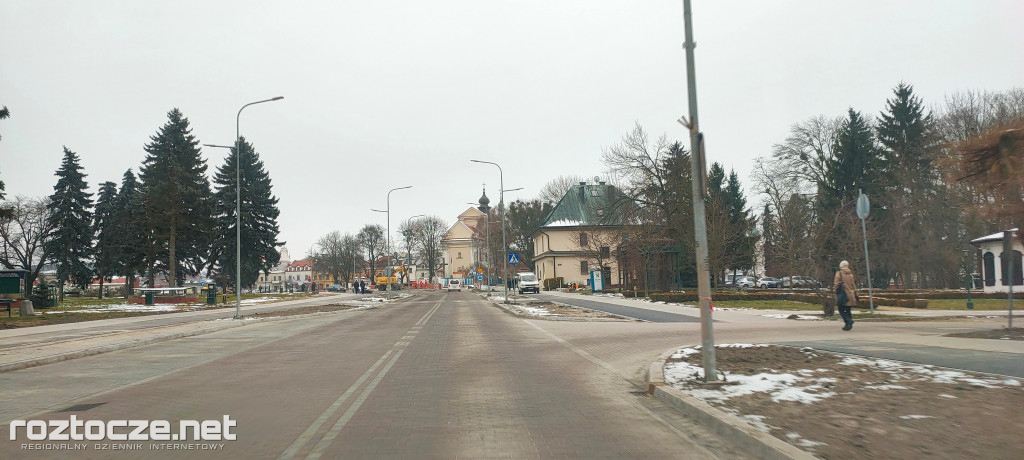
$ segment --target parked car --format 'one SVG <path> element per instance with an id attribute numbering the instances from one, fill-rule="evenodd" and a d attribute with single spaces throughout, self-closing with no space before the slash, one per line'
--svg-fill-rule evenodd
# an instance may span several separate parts
<path id="1" fill-rule="evenodd" d="M 332 292 L 346 292 L 346 287 L 338 284 L 332 284 L 327 287 L 327 291 Z"/>
<path id="2" fill-rule="evenodd" d="M 736 286 L 743 288 L 752 288 L 756 286 L 757 280 L 752 276 L 743 276 L 737 278 L 735 282 Z"/>
<path id="3" fill-rule="evenodd" d="M 782 287 L 782 280 L 772 277 L 763 277 L 757 280 L 757 284 L 759 288 L 764 289 L 773 288 L 777 288 Z"/>
<path id="4" fill-rule="evenodd" d="M 790 277 L 782 277 L 783 287 L 802 288 L 821 288 L 821 283 L 809 277 L 803 276 L 793 276 L 791 280 Z"/>
<path id="5" fill-rule="evenodd" d="M 461 293 L 461 283 L 458 279 L 453 279 L 448 281 L 447 289 L 449 292 L 454 291 L 460 291 Z"/>

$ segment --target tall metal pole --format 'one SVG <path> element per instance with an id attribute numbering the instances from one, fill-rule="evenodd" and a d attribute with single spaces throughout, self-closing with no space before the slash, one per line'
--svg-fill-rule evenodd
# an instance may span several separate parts
<path id="1" fill-rule="evenodd" d="M 281 100 L 284 96 L 279 96 L 273 98 L 249 103 L 242 106 L 239 110 L 236 116 L 236 142 L 235 146 L 236 168 L 236 313 L 235 318 L 240 320 L 241 316 L 240 309 L 242 291 L 240 262 L 241 256 L 240 231 L 241 227 L 240 208 L 240 194 L 241 190 L 240 177 L 240 155 L 242 146 L 240 136 L 240 117 L 242 110 L 249 106 L 266 102 Z"/>
<path id="2" fill-rule="evenodd" d="M 412 186 L 407 186 L 390 189 L 387 195 L 387 207 L 385 212 L 387 216 L 387 233 L 386 237 L 387 265 L 384 272 L 386 281 L 386 300 L 390 299 L 391 286 L 389 270 L 391 265 L 390 231 L 390 195 L 393 191 L 411 188 Z"/>
<path id="3" fill-rule="evenodd" d="M 1003 240 L 1003 259 L 1007 268 L 1006 273 L 1004 273 L 1008 287 L 1008 328 L 1012 328 L 1013 308 L 1014 263 L 1016 259 L 1013 255 L 1013 245 L 1014 231 L 1004 231 Z"/>
<path id="4" fill-rule="evenodd" d="M 859 189 L 858 206 L 857 212 L 862 222 L 862 230 L 864 246 L 869 298 L 869 306 L 871 315 L 874 315 L 872 285 L 871 278 L 870 265 L 868 253 L 868 246 L 866 236 L 866 227 L 865 220 L 868 214 L 868 203 L 865 195 L 863 194 L 862 189 Z"/>
<path id="5" fill-rule="evenodd" d="M 708 248 L 704 199 L 707 193 L 705 162 L 702 135 L 699 130 L 695 76 L 694 51 L 695 44 L 693 40 L 690 0 L 684 0 L 685 43 L 689 102 L 689 123 L 681 122 L 689 128 L 691 145 L 691 166 L 696 258 L 698 280 L 698 292 L 701 317 L 702 345 L 702 358 L 705 382 L 717 382 L 716 356 L 714 346 L 710 278 L 708 262 Z"/>
<path id="6" fill-rule="evenodd" d="M 504 191 L 503 182 L 503 169 L 496 163 L 487 161 L 475 160 L 469 160 L 473 162 L 484 163 L 495 165 L 499 170 L 500 183 L 499 185 L 501 189 L 499 197 L 499 207 L 502 230 L 503 259 L 502 271 L 504 290 L 504 299 L 505 303 L 508 303 L 508 280 L 507 276 L 508 256 L 508 250 L 506 241 L 505 226 L 505 213 L 503 201 L 503 195 Z"/>

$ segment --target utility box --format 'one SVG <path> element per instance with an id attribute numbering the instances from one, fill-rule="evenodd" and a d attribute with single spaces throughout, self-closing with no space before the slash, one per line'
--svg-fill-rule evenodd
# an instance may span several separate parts
<path id="1" fill-rule="evenodd" d="M 155 303 L 155 293 L 151 291 L 148 291 L 144 293 L 145 302 L 145 305 L 154 305 Z"/>
<path id="2" fill-rule="evenodd" d="M 212 305 L 216 304 L 216 289 L 214 285 L 211 284 L 207 286 L 207 291 L 206 302 L 208 305 Z"/>
<path id="3" fill-rule="evenodd" d="M 600 269 L 590 270 L 590 285 L 593 292 L 602 292 L 604 289 L 604 283 L 602 271 Z"/>

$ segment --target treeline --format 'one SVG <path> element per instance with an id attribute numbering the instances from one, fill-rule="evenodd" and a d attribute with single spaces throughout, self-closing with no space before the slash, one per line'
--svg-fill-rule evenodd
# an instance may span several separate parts
<path id="1" fill-rule="evenodd" d="M 58 285 L 69 284 L 85 288 L 97 277 L 102 284 L 116 276 L 126 276 L 126 296 L 138 277 L 143 276 L 147 286 L 154 286 L 158 275 L 166 278 L 169 285 L 180 286 L 187 276 L 197 276 L 205 270 L 222 286 L 234 285 L 236 260 L 236 193 L 240 187 L 235 177 L 241 175 L 241 285 L 254 285 L 260 271 L 267 271 L 279 262 L 278 219 L 278 200 L 272 193 L 271 179 L 253 146 L 241 138 L 240 155 L 236 155 L 237 145 L 211 178 L 207 178 L 207 165 L 187 120 L 177 108 L 168 112 L 168 120 L 144 146 L 145 155 L 137 175 L 129 168 L 118 182 L 101 182 L 95 201 L 90 193 L 78 154 L 66 147 L 52 196 L 36 199 L 19 196 L 4 206 L 5 214 L 0 220 L 1 260 L 5 267 L 28 270 L 27 287 L 33 284 L 46 262 L 55 265 Z"/>
<path id="2" fill-rule="evenodd" d="M 709 169 L 706 201 L 710 265 L 717 280 L 731 270 L 749 271 L 762 262 L 766 276 L 806 275 L 827 281 L 841 260 L 848 260 L 857 267 L 865 267 L 861 223 L 854 210 L 859 191 L 869 195 L 872 210 L 867 220 L 867 237 L 871 255 L 873 281 L 876 286 L 900 285 L 909 288 L 939 288 L 963 286 L 965 270 L 973 271 L 974 252 L 969 243 L 971 239 L 1015 226 L 1013 215 L 998 212 L 1006 203 L 1020 205 L 1020 187 L 1009 190 L 991 183 L 1007 181 L 997 178 L 976 180 L 962 180 L 971 174 L 970 159 L 964 157 L 964 146 L 994 131 L 1020 126 L 1024 120 L 1024 88 L 992 93 L 967 92 L 954 94 L 933 110 L 928 110 L 909 84 L 900 83 L 877 117 L 850 108 L 844 116 L 816 117 L 792 125 L 789 135 L 755 163 L 752 194 L 759 201 L 760 215 L 755 217 L 733 172 L 727 175 L 716 161 Z M 638 207 L 634 220 L 642 232 L 633 239 L 680 249 L 679 276 L 684 285 L 695 285 L 690 154 L 680 143 L 661 138 L 653 142 L 638 124 L 619 144 L 605 149 L 603 159 L 619 186 Z M 712 150 L 709 157 L 723 154 Z"/>

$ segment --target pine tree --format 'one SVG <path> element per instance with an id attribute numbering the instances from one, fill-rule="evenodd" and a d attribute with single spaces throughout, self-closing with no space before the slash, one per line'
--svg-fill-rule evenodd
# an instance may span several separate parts
<path id="1" fill-rule="evenodd" d="M 147 154 L 140 170 L 141 187 L 148 217 L 147 228 L 162 245 L 161 255 L 168 261 L 164 268 L 170 285 L 177 286 L 184 278 L 186 274 L 197 275 L 208 261 L 210 243 L 212 238 L 214 203 L 206 173 L 207 166 L 200 154 L 199 143 L 191 133 L 188 121 L 176 107 L 168 113 L 168 121 L 151 139 L 145 147 Z"/>
<path id="2" fill-rule="evenodd" d="M 883 188 L 882 159 L 878 148 L 876 147 L 870 124 L 864 119 L 862 115 L 851 108 L 836 138 L 836 144 L 833 149 L 835 156 L 828 163 L 825 188 L 819 194 L 825 208 L 832 209 L 842 203 L 855 201 L 859 189 L 863 189 L 865 194 L 876 196 L 875 192 Z"/>
<path id="3" fill-rule="evenodd" d="M 46 243 L 51 260 L 57 267 L 57 280 L 63 285 L 70 281 L 82 288 L 88 286 L 92 277 L 92 271 L 88 264 L 91 253 L 93 238 L 91 223 L 91 194 L 87 193 L 86 175 L 82 171 L 77 154 L 64 147 L 64 157 L 61 165 L 55 174 L 58 180 L 47 206 L 47 223 L 51 229 Z"/>
<path id="4" fill-rule="evenodd" d="M 750 210 L 746 206 L 746 199 L 743 194 L 736 171 L 730 171 L 723 195 L 727 209 L 729 228 L 729 237 L 725 252 L 726 259 L 729 263 L 728 268 L 734 271 L 754 267 L 754 253 L 757 239 L 754 234 L 756 227 L 756 219 L 750 215 Z"/>
<path id="5" fill-rule="evenodd" d="M 117 229 L 117 236 L 113 249 L 113 258 L 117 264 L 116 271 L 126 277 L 125 294 L 126 298 L 132 294 L 136 275 L 146 269 L 144 253 L 149 243 L 143 230 L 145 222 L 145 208 L 136 178 L 133 172 L 129 169 L 124 173 L 119 191 L 116 197 L 112 219 L 113 223 L 112 227 Z"/>
<path id="6" fill-rule="evenodd" d="M 115 183 L 108 181 L 101 184 L 93 216 L 93 224 L 92 229 L 96 239 L 94 250 L 95 257 L 94 268 L 95 275 L 99 278 L 99 298 L 102 299 L 104 282 L 116 273 L 118 263 L 116 257 L 118 241 L 123 235 L 116 225 L 115 219 L 117 199 L 117 187 Z"/>
<path id="7" fill-rule="evenodd" d="M 945 194 L 939 194 L 939 179 L 932 163 L 932 156 L 936 146 L 933 130 L 934 123 L 930 114 L 926 114 L 920 99 L 913 94 L 913 87 L 901 82 L 893 91 L 895 96 L 887 101 L 886 110 L 880 114 L 877 130 L 878 138 L 890 166 L 889 184 L 886 201 L 891 204 L 890 218 L 886 223 L 886 233 L 893 235 L 882 243 L 887 246 L 880 248 L 890 255 L 888 270 L 893 271 L 893 278 L 902 283 L 912 271 L 919 274 L 916 279 L 923 280 L 929 277 L 924 274 L 933 271 L 939 266 L 934 259 L 936 252 L 942 252 L 943 248 L 934 248 L 931 242 L 943 240 L 947 235 L 940 231 L 947 226 L 948 220 L 941 211 L 948 206 L 943 202 Z M 954 248 L 953 259 L 958 253 L 958 249 Z"/>
<path id="8" fill-rule="evenodd" d="M 237 187 L 236 176 L 240 163 L 241 187 L 241 287 L 251 286 L 257 281 L 260 271 L 267 271 L 279 263 L 280 257 L 277 248 L 285 243 L 277 241 L 279 230 L 277 219 L 279 215 L 278 199 L 273 196 L 270 177 L 253 146 L 241 138 L 241 156 L 232 149 L 223 166 L 217 170 L 213 180 L 216 185 L 215 197 L 218 235 L 214 244 L 214 250 L 217 272 L 235 281 L 237 220 L 236 207 Z"/>

